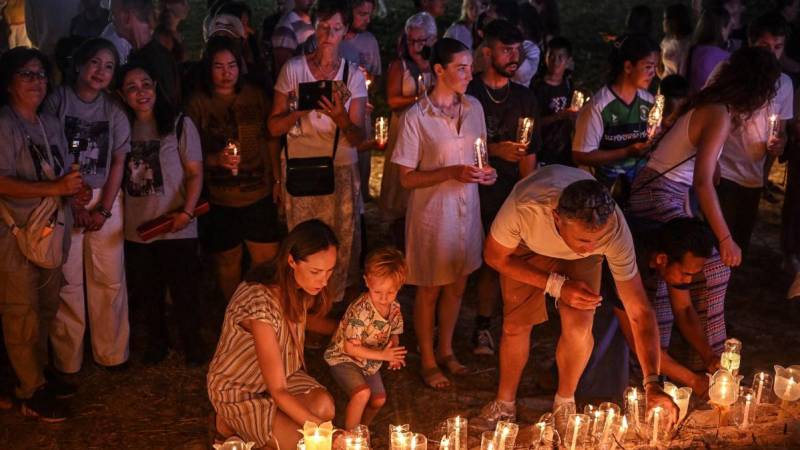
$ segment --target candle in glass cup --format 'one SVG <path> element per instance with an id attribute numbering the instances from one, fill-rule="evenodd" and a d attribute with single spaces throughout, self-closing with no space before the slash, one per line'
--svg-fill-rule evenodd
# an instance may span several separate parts
<path id="1" fill-rule="evenodd" d="M 333 427 L 331 422 L 326 422 L 322 424 L 318 425 L 312 422 L 306 421 L 302 431 L 306 450 L 331 450 L 332 446 L 332 441 Z"/>
<path id="2" fill-rule="evenodd" d="M 447 434 L 450 438 L 454 450 L 466 450 L 468 445 L 467 433 L 468 427 L 468 423 L 467 419 L 461 416 L 456 416 L 447 419 Z"/>
<path id="3" fill-rule="evenodd" d="M 777 114 L 771 114 L 768 119 L 768 133 L 767 138 L 768 140 L 773 137 L 778 137 L 780 131 L 778 127 L 778 118 Z"/>
<path id="4" fill-rule="evenodd" d="M 660 417 L 662 409 L 660 406 L 656 406 L 653 410 L 652 431 L 650 446 L 657 446 L 658 442 L 659 426 Z"/>
<path id="5" fill-rule="evenodd" d="M 724 343 L 724 350 L 721 356 L 721 360 L 720 364 L 722 368 L 727 370 L 735 376 L 738 372 L 740 366 L 742 345 L 740 340 L 733 338 L 729 338 Z"/>
<path id="6" fill-rule="evenodd" d="M 411 450 L 427 450 L 427 437 L 420 433 L 413 433 L 410 439 L 408 449 Z"/>
<path id="7" fill-rule="evenodd" d="M 663 115 L 663 111 L 665 102 L 665 97 L 659 93 L 655 98 L 655 101 L 649 112 L 648 117 L 647 123 L 648 131 L 648 138 L 652 139 L 656 131 L 661 124 Z"/>
<path id="8" fill-rule="evenodd" d="M 750 417 L 751 405 L 753 398 L 753 394 L 749 392 L 744 395 L 744 399 L 745 403 L 744 407 L 742 424 L 742 428 L 747 428 L 750 424 Z"/>
<path id="9" fill-rule="evenodd" d="M 494 431 L 486 431 L 481 434 L 481 445 L 480 450 L 498 450 L 498 447 L 496 445 L 495 440 L 497 437 L 497 433 Z"/>
<path id="10" fill-rule="evenodd" d="M 450 441 L 447 435 L 443 435 L 440 441 L 439 448 L 439 450 L 451 450 L 450 447 Z"/>
<path id="11" fill-rule="evenodd" d="M 584 427 L 588 424 L 589 418 L 586 414 L 571 414 L 569 417 L 568 425 L 567 429 L 568 443 L 567 447 L 571 450 L 576 450 L 579 448 L 583 448 L 583 441 L 585 432 Z"/>
<path id="12" fill-rule="evenodd" d="M 522 117 L 518 119 L 517 135 L 517 143 L 528 146 L 530 144 L 533 132 L 534 124 L 534 119 L 530 117 Z"/>
<path id="13" fill-rule="evenodd" d="M 345 450 L 368 450 L 368 447 L 364 441 L 362 437 L 347 436 L 345 439 Z"/>
<path id="14" fill-rule="evenodd" d="M 768 396 L 771 389 L 771 384 L 772 380 L 771 375 L 763 371 L 759 371 L 754 376 L 752 385 L 756 393 L 754 406 L 758 407 L 762 403 L 768 403 L 766 400 L 766 396 Z"/>
<path id="15" fill-rule="evenodd" d="M 301 438 L 298 442 L 296 448 L 298 450 L 306 450 L 304 439 Z"/>
<path id="16" fill-rule="evenodd" d="M 483 138 L 479 137 L 474 142 L 474 150 L 475 164 L 479 169 L 483 169 L 484 167 L 488 166 L 488 153 L 485 141 Z"/>
<path id="17" fill-rule="evenodd" d="M 385 148 L 388 141 L 388 121 L 386 117 L 378 117 L 375 124 L 374 131 L 375 136 L 374 137 L 377 144 L 381 149 Z"/>
<path id="18" fill-rule="evenodd" d="M 581 109 L 586 101 L 585 97 L 583 93 L 577 90 L 576 89 L 573 93 L 571 100 L 570 107 L 569 109 L 573 111 L 577 111 Z"/>
<path id="19" fill-rule="evenodd" d="M 502 450 L 509 449 L 513 450 L 516 438 L 519 428 L 517 424 L 507 421 L 502 421 L 502 420 L 497 423 L 495 431 L 496 437 L 498 442 L 497 447 L 498 450 Z"/>
<path id="20" fill-rule="evenodd" d="M 394 432 L 391 434 L 390 441 L 391 450 L 410 450 L 410 446 L 413 435 L 410 431 L 403 431 L 401 432 Z"/>
<path id="21" fill-rule="evenodd" d="M 229 156 L 238 157 L 240 153 L 239 146 L 239 142 L 233 139 L 228 139 L 228 140 L 224 149 L 225 154 Z M 233 176 L 238 176 L 238 161 L 236 166 L 230 170 Z"/>

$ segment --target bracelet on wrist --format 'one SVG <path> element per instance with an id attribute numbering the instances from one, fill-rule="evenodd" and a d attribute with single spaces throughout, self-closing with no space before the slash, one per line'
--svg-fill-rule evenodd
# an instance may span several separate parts
<path id="1" fill-rule="evenodd" d="M 642 382 L 643 388 L 647 388 L 648 385 L 653 384 L 654 384 L 659 387 L 661 386 L 662 380 L 663 377 L 661 375 L 653 374 L 654 375 L 649 375 L 644 377 Z"/>
<path id="2" fill-rule="evenodd" d="M 728 235 L 720 240 L 719 239 L 719 244 L 720 244 L 727 240 L 731 238 L 731 234 L 728 234 Z"/>
<path id="3" fill-rule="evenodd" d="M 100 214 L 106 219 L 111 218 L 112 214 L 109 210 L 105 208 L 101 205 L 97 205 L 94 210 Z"/>
<path id="4" fill-rule="evenodd" d="M 180 213 L 182 213 L 189 217 L 190 221 L 192 221 L 195 219 L 195 215 L 185 210 L 180 211 Z"/>

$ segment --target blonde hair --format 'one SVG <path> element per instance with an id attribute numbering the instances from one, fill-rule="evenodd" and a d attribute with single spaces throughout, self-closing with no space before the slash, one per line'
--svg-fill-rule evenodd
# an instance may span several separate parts
<path id="1" fill-rule="evenodd" d="M 389 277 L 400 287 L 405 283 L 407 272 L 407 268 L 405 258 L 403 253 L 394 247 L 381 247 L 370 252 L 366 258 L 364 273 L 366 277 L 386 278 Z"/>

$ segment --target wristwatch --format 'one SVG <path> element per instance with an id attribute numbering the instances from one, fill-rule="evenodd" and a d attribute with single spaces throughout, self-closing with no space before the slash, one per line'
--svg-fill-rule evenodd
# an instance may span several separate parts
<path id="1" fill-rule="evenodd" d="M 642 383 L 643 387 L 646 388 L 648 384 L 656 383 L 660 388 L 666 380 L 666 377 L 662 375 L 657 374 L 653 374 L 644 377 Z"/>

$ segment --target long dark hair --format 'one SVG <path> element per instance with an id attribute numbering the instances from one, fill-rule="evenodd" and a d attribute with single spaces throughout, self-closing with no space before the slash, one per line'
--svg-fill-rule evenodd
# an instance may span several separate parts
<path id="1" fill-rule="evenodd" d="M 168 99 L 160 84 L 156 83 L 156 97 L 153 112 L 159 136 L 163 138 L 171 133 L 175 130 L 175 123 L 178 112 Z M 155 83 L 154 71 L 143 62 L 136 61 L 125 64 L 118 70 L 117 79 L 117 86 L 123 90 L 125 77 L 134 70 L 143 70 Z M 131 122 L 136 118 L 131 107 L 123 100 L 122 102 Z"/>
<path id="2" fill-rule="evenodd" d="M 339 243 L 334 232 L 328 225 L 317 219 L 311 219 L 295 226 L 282 241 L 277 256 L 271 262 L 265 263 L 253 268 L 245 277 L 245 281 L 277 287 L 280 303 L 284 315 L 289 321 L 297 323 L 301 321 L 305 311 L 308 299 L 314 301 L 309 311 L 312 315 L 322 316 L 330 310 L 331 300 L 327 287 L 318 294 L 312 297 L 297 284 L 294 275 L 294 271 L 288 263 L 289 255 L 297 262 L 306 260 L 309 256 L 332 247 L 339 248 Z"/>
<path id="3" fill-rule="evenodd" d="M 632 35 L 624 35 L 618 38 L 614 43 L 608 59 L 609 68 L 608 73 L 607 83 L 612 84 L 616 82 L 620 75 L 624 72 L 625 62 L 629 62 L 634 64 L 650 55 L 651 53 L 660 51 L 657 43 L 648 36 L 640 34 L 634 34 Z"/>
<path id="4" fill-rule="evenodd" d="M 47 57 L 40 51 L 36 49 L 25 47 L 17 47 L 4 53 L 0 57 L 0 105 L 5 105 L 9 104 L 9 96 L 8 89 L 15 74 L 19 70 L 31 61 L 36 59 L 40 61 L 47 76 L 48 81 L 47 86 L 47 94 L 51 89 L 51 65 Z"/>
<path id="5" fill-rule="evenodd" d="M 213 60 L 215 55 L 224 51 L 230 52 L 235 58 L 239 71 L 239 75 L 235 87 L 235 92 L 240 92 L 244 82 L 244 61 L 242 51 L 241 44 L 232 38 L 224 36 L 214 36 L 209 39 L 203 52 L 202 60 L 203 80 L 203 89 L 209 96 L 213 95 L 214 89 L 212 77 Z"/>
<path id="6" fill-rule="evenodd" d="M 732 119 L 735 126 L 748 119 L 752 113 L 760 109 L 776 95 L 776 83 L 781 73 L 780 64 L 771 51 L 758 47 L 747 47 L 736 51 L 731 56 L 729 60 L 722 65 L 718 73 L 707 87 L 689 97 L 688 101 L 678 110 L 676 117 L 684 114 L 692 109 L 705 105 L 717 103 L 726 105 L 732 114 Z"/>
<path id="7" fill-rule="evenodd" d="M 716 46 L 721 48 L 724 43 L 722 33 L 722 29 L 728 25 L 731 19 L 729 12 L 725 8 L 708 8 L 703 11 L 697 24 L 692 38 L 693 46 L 704 45 L 709 45 Z"/>
<path id="8" fill-rule="evenodd" d="M 80 68 L 87 63 L 101 50 L 107 50 L 112 54 L 114 61 L 114 76 L 119 68 L 119 54 L 113 43 L 103 38 L 93 38 L 84 42 L 75 49 L 72 55 L 71 62 L 71 69 L 68 73 L 67 82 L 74 87 L 78 81 Z M 113 75 L 111 84 L 107 89 L 113 89 L 116 80 Z"/>

